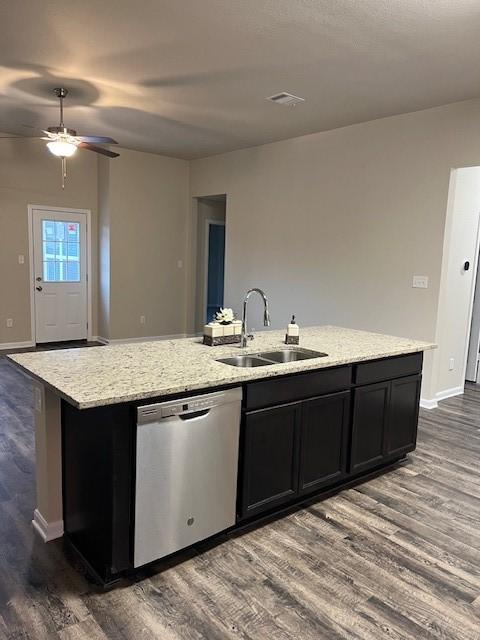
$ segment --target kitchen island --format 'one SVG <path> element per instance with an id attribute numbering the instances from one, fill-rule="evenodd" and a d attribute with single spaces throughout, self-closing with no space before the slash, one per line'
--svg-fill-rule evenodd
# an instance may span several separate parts
<path id="1" fill-rule="evenodd" d="M 423 351 L 436 347 L 430 343 L 330 326 L 301 329 L 300 348 L 328 354 L 323 357 L 252 367 L 236 367 L 217 361 L 241 353 L 252 354 L 283 349 L 284 331 L 262 331 L 243 351 L 237 346 L 207 347 L 198 338 L 125 344 L 93 348 L 9 355 L 9 360 L 34 380 L 37 476 L 37 503 L 33 523 L 45 542 L 65 534 L 100 581 L 109 582 L 137 565 L 134 561 L 136 458 L 137 413 L 143 406 L 185 396 L 201 398 L 203 394 L 238 389 L 241 399 L 241 426 L 238 453 L 238 474 L 235 527 L 368 477 L 388 468 L 415 448 Z"/>

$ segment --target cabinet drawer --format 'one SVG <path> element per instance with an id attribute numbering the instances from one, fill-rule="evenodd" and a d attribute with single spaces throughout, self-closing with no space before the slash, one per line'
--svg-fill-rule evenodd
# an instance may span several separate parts
<path id="1" fill-rule="evenodd" d="M 354 383 L 358 385 L 368 384 L 404 376 L 420 373 L 422 369 L 423 356 L 423 352 L 416 353 L 358 364 L 354 368 Z"/>
<path id="2" fill-rule="evenodd" d="M 347 366 L 288 376 L 247 384 L 245 388 L 245 406 L 247 410 L 257 409 L 313 397 L 328 393 L 349 389 L 351 385 L 352 367 Z"/>

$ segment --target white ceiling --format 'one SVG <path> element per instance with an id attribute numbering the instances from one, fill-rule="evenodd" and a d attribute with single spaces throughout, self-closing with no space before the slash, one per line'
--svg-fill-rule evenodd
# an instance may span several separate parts
<path id="1" fill-rule="evenodd" d="M 354 123 L 480 96 L 480 0 L 2 0 L 0 7 L 0 130 L 28 135 L 27 125 L 44 127 L 57 124 L 57 105 L 50 92 L 54 86 L 64 85 L 72 91 L 66 106 L 66 124 L 83 134 L 113 135 L 122 146 L 185 158 L 200 157 Z M 290 108 L 268 103 L 264 98 L 282 90 L 305 97 L 306 103 Z"/>

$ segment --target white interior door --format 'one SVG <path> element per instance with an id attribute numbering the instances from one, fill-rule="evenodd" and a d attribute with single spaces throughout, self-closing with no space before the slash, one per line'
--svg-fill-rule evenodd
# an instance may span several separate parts
<path id="1" fill-rule="evenodd" d="M 34 298 L 35 312 L 36 336 L 37 343 L 87 339 L 87 289 L 86 214 L 54 210 L 34 209 L 32 217 L 33 225 Z"/>

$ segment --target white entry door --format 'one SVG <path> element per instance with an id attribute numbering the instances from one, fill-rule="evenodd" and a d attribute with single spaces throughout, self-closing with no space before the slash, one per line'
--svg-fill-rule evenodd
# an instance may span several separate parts
<path id="1" fill-rule="evenodd" d="M 33 209 L 33 229 L 34 297 L 36 332 L 36 343 L 87 339 L 87 303 L 86 214 L 54 210 Z"/>

